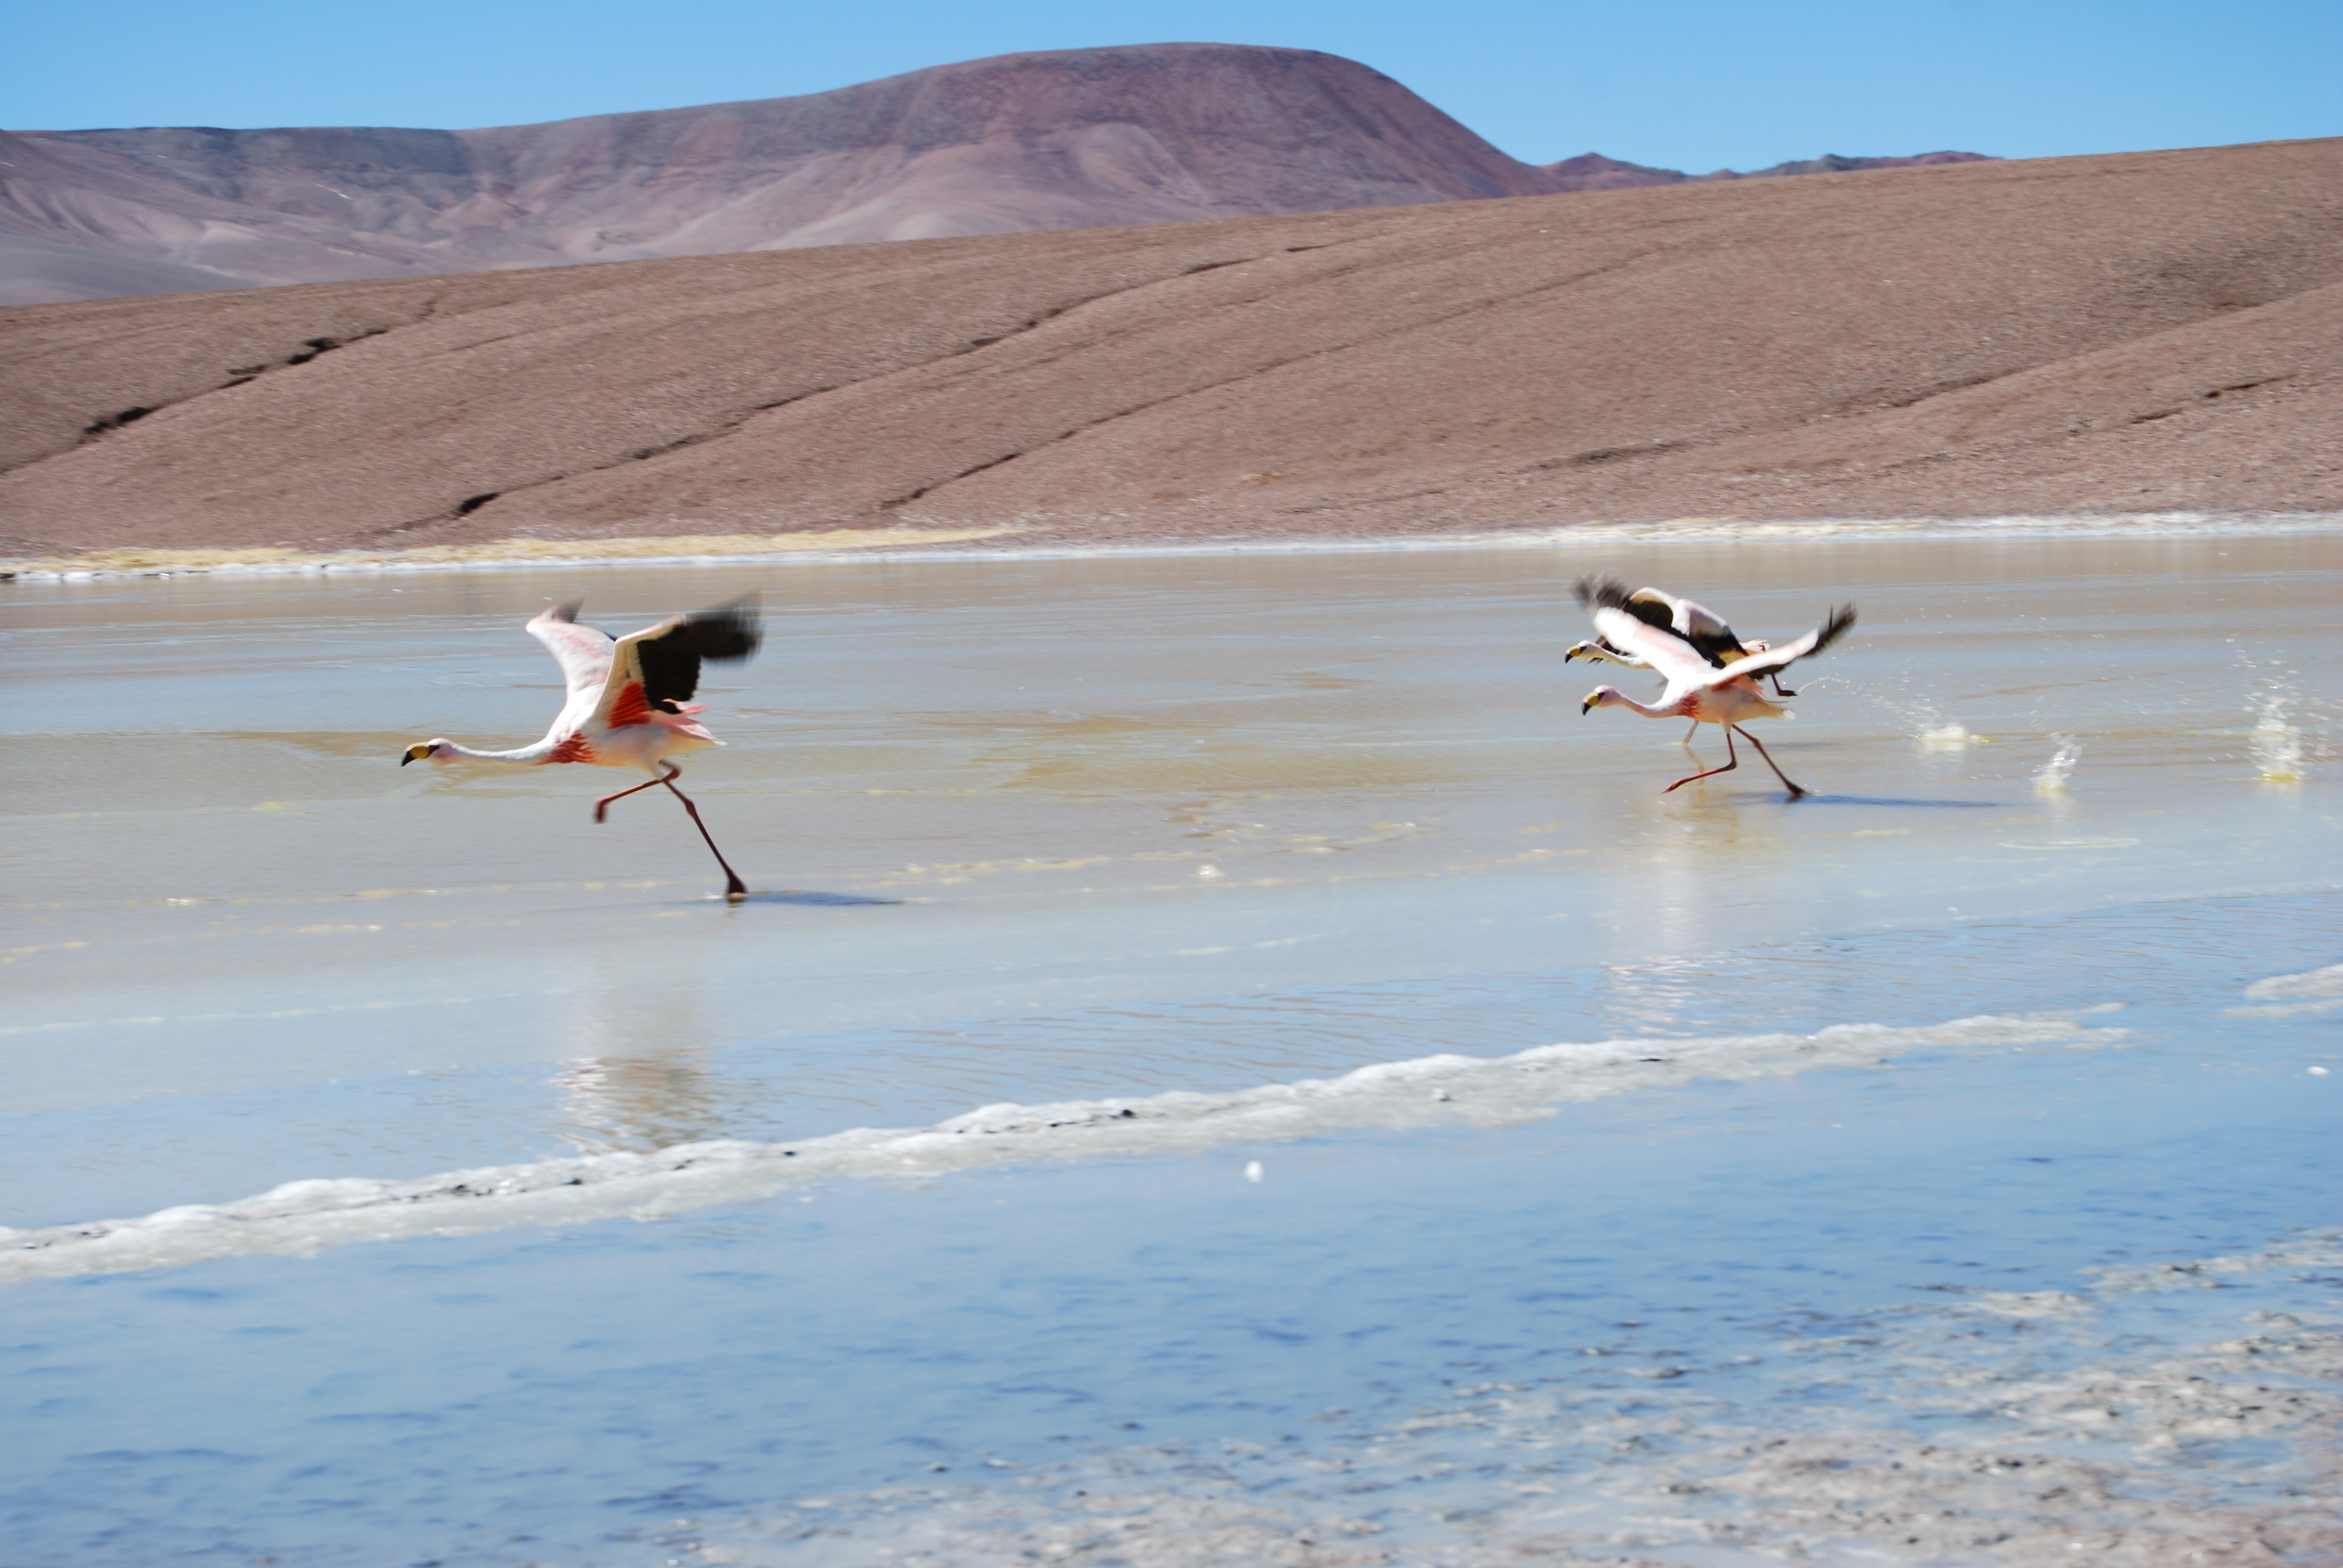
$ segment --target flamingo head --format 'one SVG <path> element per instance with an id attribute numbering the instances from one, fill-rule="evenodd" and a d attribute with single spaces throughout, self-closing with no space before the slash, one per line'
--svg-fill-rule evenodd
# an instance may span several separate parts
<path id="1" fill-rule="evenodd" d="M 402 754 L 400 767 L 419 760 L 429 760 L 441 766 L 453 758 L 448 754 L 453 743 L 444 738 L 436 738 L 430 740 L 411 745 Z"/>
<path id="2" fill-rule="evenodd" d="M 1605 684 L 1596 688 L 1583 700 L 1582 713 L 1591 712 L 1594 708 L 1624 704 L 1626 700 L 1623 693 L 1614 687 Z"/>

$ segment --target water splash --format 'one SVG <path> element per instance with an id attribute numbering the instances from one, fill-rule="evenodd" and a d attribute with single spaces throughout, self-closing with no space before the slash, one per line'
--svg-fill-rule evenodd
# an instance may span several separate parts
<path id="1" fill-rule="evenodd" d="M 1951 723 L 1934 726 L 1921 730 L 1915 738 L 1924 746 L 1933 749 L 1956 749 L 1964 747 L 1982 738 L 1973 736 L 1959 723 Z"/>
<path id="2" fill-rule="evenodd" d="M 2063 792 L 2069 788 L 2069 779 L 2081 755 L 2082 748 L 2073 737 L 2060 734 L 2052 737 L 2056 745 L 2053 755 L 2033 779 L 2033 786 L 2037 792 L 2049 793 Z"/>
<path id="3" fill-rule="evenodd" d="M 2260 779 L 2276 782 L 2293 782 L 2305 776 L 2302 737 L 2299 729 L 2288 722 L 2287 703 L 2284 693 L 2274 693 L 2266 699 L 2259 711 L 2258 722 L 2250 738 L 2252 754 Z"/>

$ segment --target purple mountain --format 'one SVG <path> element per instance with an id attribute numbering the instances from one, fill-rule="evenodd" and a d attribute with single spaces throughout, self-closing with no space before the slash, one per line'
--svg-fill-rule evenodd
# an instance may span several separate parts
<path id="1" fill-rule="evenodd" d="M 809 95 L 468 131 L 353 127 L 228 130 L 196 127 L 0 133 L 0 304 L 900 239 L 1405 205 L 1743 177 L 1651 169 L 1591 154 L 1541 167 L 1511 158 L 1389 77 L 1348 59 L 1308 51 L 1197 43 L 1001 55 Z M 1974 160 L 1977 154 L 1937 153 L 1916 158 L 1825 158 L 1759 172 L 1775 175 Z"/>

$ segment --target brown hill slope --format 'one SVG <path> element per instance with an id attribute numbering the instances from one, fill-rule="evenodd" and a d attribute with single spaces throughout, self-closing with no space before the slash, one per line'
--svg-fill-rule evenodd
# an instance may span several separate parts
<path id="1" fill-rule="evenodd" d="M 951 65 L 817 95 L 469 131 L 337 126 L 241 131 L 193 127 L 0 134 L 0 237 L 158 267 L 180 287 L 348 279 L 820 245 L 1377 206 L 1677 182 L 1687 177 L 1592 156 L 1540 169 L 1508 156 L 1389 77 L 1352 61 L 1310 50 L 1175 44 L 1016 55 Z M 0 249 L 0 305 L 126 292 L 120 266 L 61 279 L 55 255 Z M 1913 161 L 1828 159 L 1765 173 Z"/>
<path id="2" fill-rule="evenodd" d="M 1112 230 L 1095 229 L 31 307 L 2 312 L 0 533 L 16 555 L 135 545 L 404 546 L 495 539 L 803 529 L 851 523 L 1024 524 L 1035 541 L 1483 528 L 1701 512 L 1782 517 L 2052 510 L 2343 509 L 2343 142 L 2327 141 L 1711 185 Z"/>

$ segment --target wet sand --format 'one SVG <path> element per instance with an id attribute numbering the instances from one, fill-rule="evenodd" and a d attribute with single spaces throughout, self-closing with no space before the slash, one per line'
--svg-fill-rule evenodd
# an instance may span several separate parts
<path id="1" fill-rule="evenodd" d="M 9 925 L 8 1424 L 31 1434 L 0 1477 L 13 1538 L 48 1560 L 134 1563 L 200 1548 L 320 1562 L 994 1562 L 1059 1547 L 1108 1562 L 1782 1561 L 2061 1562 L 2331 1555 L 2334 1332 L 2336 718 L 2313 678 L 2334 656 L 2338 543 L 2312 537 L 1886 541 L 1262 557 L 1012 559 L 11 585 Z M 766 654 L 707 692 L 725 749 L 690 759 L 687 782 L 759 898 L 731 910 L 671 801 L 587 820 L 601 775 L 399 770 L 407 740 L 531 739 L 559 696 L 553 667 L 517 623 L 553 596 L 615 630 L 756 584 L 772 610 Z M 1687 761 L 1675 728 L 1576 704 L 1606 672 L 1559 661 L 1582 628 L 1564 585 L 1596 567 L 1698 594 L 1750 635 L 1791 635 L 1853 598 L 1858 634 L 1798 675 L 1797 720 L 1762 732 L 1813 798 L 1794 803 L 1755 768 L 1663 796 Z"/>

